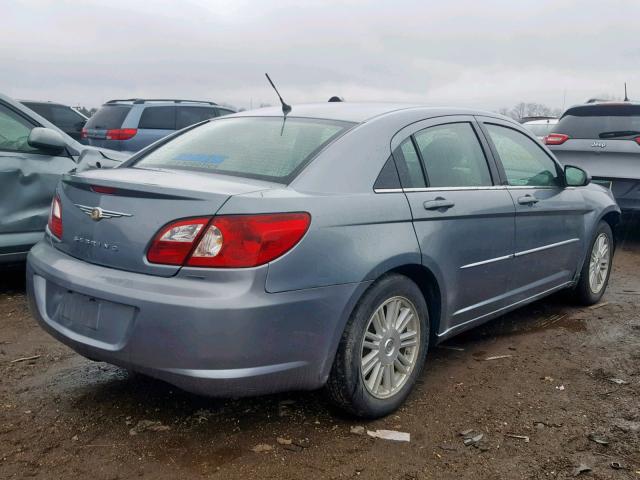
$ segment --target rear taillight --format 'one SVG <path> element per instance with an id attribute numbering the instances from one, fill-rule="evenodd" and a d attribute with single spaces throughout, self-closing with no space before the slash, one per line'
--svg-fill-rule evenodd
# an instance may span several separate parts
<path id="1" fill-rule="evenodd" d="M 84 139 L 86 139 L 88 137 L 88 133 L 87 128 L 82 128 L 80 137 Z"/>
<path id="2" fill-rule="evenodd" d="M 63 232 L 62 217 L 60 198 L 56 195 L 53 199 L 51 205 L 48 222 L 48 228 L 52 235 L 59 239 L 63 238 L 62 237 Z"/>
<path id="3" fill-rule="evenodd" d="M 182 265 L 193 248 L 194 244 L 199 238 L 203 230 L 211 220 L 208 216 L 201 218 L 193 218 L 174 222 L 162 228 L 154 238 L 147 254 L 147 258 L 149 262 L 162 264 L 175 265 Z"/>
<path id="4" fill-rule="evenodd" d="M 127 140 L 133 138 L 137 133 L 137 129 L 129 128 L 123 129 L 108 129 L 106 135 L 106 139 L 111 140 Z"/>
<path id="5" fill-rule="evenodd" d="M 235 268 L 253 267 L 267 263 L 281 256 L 294 247 L 301 239 L 309 227 L 311 218 L 309 213 L 289 213 L 246 215 L 228 215 L 215 217 L 210 220 L 206 218 L 198 218 L 179 221 L 165 226 L 155 237 L 146 256 L 150 262 L 174 265 L 184 265 L 200 267 Z"/>
<path id="6" fill-rule="evenodd" d="M 564 134 L 551 133 L 544 138 L 544 143 L 547 145 L 560 145 L 567 141 L 569 138 L 569 136 Z"/>
<path id="7" fill-rule="evenodd" d="M 636 143 L 640 145 L 640 136 L 636 137 L 634 139 Z"/>

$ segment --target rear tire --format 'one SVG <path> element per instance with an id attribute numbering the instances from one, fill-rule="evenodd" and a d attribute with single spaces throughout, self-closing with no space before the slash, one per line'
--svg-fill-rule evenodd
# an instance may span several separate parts
<path id="1" fill-rule="evenodd" d="M 423 368 L 428 347 L 429 331 L 429 318 L 426 302 L 418 286 L 407 277 L 397 274 L 389 274 L 376 281 L 363 295 L 353 312 L 342 336 L 326 388 L 330 400 L 340 408 L 356 416 L 370 418 L 382 417 L 396 410 L 407 398 Z"/>
<path id="2" fill-rule="evenodd" d="M 579 304 L 587 306 L 595 304 L 599 302 L 606 290 L 611 272 L 614 249 L 614 242 L 611 227 L 604 221 L 600 221 L 592 240 L 580 274 L 580 278 L 574 290 L 574 298 Z"/>

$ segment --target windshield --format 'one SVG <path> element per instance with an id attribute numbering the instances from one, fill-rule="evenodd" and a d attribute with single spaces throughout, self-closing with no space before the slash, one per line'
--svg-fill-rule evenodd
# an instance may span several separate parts
<path id="1" fill-rule="evenodd" d="M 147 168 L 160 168 L 217 173 L 289 183 L 317 152 L 354 124 L 330 120 L 298 118 L 287 118 L 283 124 L 283 117 L 236 117 L 215 120 L 188 131 L 154 150 L 136 162 L 135 166 Z"/>
<path id="2" fill-rule="evenodd" d="M 555 133 L 564 134 L 574 139 L 624 138 L 638 135 L 634 132 L 640 131 L 640 105 L 626 104 L 614 104 L 612 105 L 595 105 L 576 107 L 567 110 L 557 125 L 551 129 Z"/>

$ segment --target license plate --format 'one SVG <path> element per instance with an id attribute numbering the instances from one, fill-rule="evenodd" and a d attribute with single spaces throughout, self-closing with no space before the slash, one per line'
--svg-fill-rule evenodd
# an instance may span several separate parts
<path id="1" fill-rule="evenodd" d="M 80 294 L 71 292 L 66 292 L 63 299 L 59 322 L 69 328 L 78 327 L 83 327 L 97 331 L 99 327 L 99 302 L 94 298 Z"/>

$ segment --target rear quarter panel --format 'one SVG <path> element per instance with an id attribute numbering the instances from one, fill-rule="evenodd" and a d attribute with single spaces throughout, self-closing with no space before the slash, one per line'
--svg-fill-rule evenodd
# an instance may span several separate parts
<path id="1" fill-rule="evenodd" d="M 310 228 L 299 244 L 286 254 L 270 264 L 265 289 L 271 293 L 372 280 L 391 269 L 404 264 L 420 264 L 420 255 L 408 205 L 404 194 L 377 194 L 373 192 L 348 194 L 304 194 L 291 189 L 283 189 L 242 195 L 230 198 L 217 214 L 267 213 L 271 212 L 302 211 L 310 212 L 312 218 Z"/>

